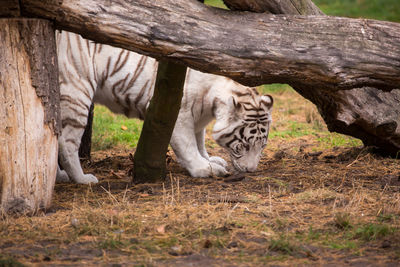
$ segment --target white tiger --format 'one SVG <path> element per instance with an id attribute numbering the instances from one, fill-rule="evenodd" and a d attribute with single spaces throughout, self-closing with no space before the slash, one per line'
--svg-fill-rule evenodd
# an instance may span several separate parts
<path id="1" fill-rule="evenodd" d="M 89 108 L 93 101 L 107 106 L 112 112 L 124 114 L 128 117 L 144 118 L 148 105 L 153 93 L 158 63 L 154 59 L 121 49 L 105 45 L 95 44 L 75 34 L 63 31 L 57 34 L 60 88 L 61 92 L 62 133 L 59 139 L 59 162 L 63 170 L 59 168 L 56 181 L 72 181 L 83 184 L 99 182 L 93 174 L 84 174 L 79 161 L 78 151 L 87 120 Z M 193 177 L 222 176 L 228 174 L 226 161 L 219 157 L 209 157 L 205 147 L 205 126 L 215 118 L 216 122 L 213 128 L 213 137 L 217 143 L 228 150 L 234 167 L 238 170 L 251 172 L 256 170 L 262 152 L 267 143 L 273 100 L 269 95 L 260 96 L 256 89 L 243 86 L 227 78 L 188 69 L 180 112 L 170 142 L 178 161 Z"/>

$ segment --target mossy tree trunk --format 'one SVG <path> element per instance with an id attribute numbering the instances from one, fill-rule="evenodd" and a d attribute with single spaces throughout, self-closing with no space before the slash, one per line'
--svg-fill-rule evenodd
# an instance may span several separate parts
<path id="1" fill-rule="evenodd" d="M 166 169 L 166 154 L 172 133 L 179 111 L 183 94 L 183 90 L 187 67 L 170 61 L 162 60 L 159 63 L 153 98 L 152 99 L 146 113 L 143 127 L 138 144 L 136 152 L 134 156 L 134 172 L 133 183 L 146 183 L 159 181 L 165 179 Z"/>

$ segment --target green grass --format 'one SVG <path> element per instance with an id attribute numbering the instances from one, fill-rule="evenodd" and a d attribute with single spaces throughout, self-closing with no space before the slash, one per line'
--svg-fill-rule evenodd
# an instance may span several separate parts
<path id="1" fill-rule="evenodd" d="M 271 131 L 269 135 L 271 139 L 272 138 L 280 138 L 284 139 L 291 138 L 303 137 L 304 136 L 316 134 L 316 133 L 312 128 L 312 126 L 306 123 L 302 123 L 294 121 L 288 121 L 284 123 L 286 124 L 286 130 L 275 131 Z"/>
<path id="2" fill-rule="evenodd" d="M 301 249 L 291 240 L 286 236 L 282 235 L 279 238 L 275 239 L 271 239 L 270 242 L 269 246 L 269 250 L 273 251 L 278 252 L 289 255 L 293 255 L 300 251 Z"/>
<path id="3" fill-rule="evenodd" d="M 368 243 L 373 241 L 382 239 L 398 231 L 399 230 L 387 224 L 377 223 L 355 223 L 351 221 L 349 214 L 344 213 L 336 214 L 333 220 L 333 229 L 331 230 L 324 229 L 314 230 L 311 225 L 308 232 L 301 232 L 294 235 L 298 242 L 304 244 L 319 244 L 333 249 L 342 250 L 352 250 L 353 252 L 357 252 L 359 248 Z M 276 241 L 277 247 L 284 251 L 287 250 L 286 239 L 287 241 L 290 236 L 285 239 Z"/>
<path id="4" fill-rule="evenodd" d="M 129 148 L 136 147 L 140 134 L 143 122 L 137 119 L 129 119 L 122 115 L 118 115 L 114 114 L 105 107 L 104 106 L 96 105 L 94 111 L 93 131 L 92 142 L 92 146 L 93 150 L 100 150 L 109 149 L 115 147 L 125 147 Z"/>
<path id="5" fill-rule="evenodd" d="M 377 220 L 380 222 L 391 222 L 395 220 L 395 219 L 399 217 L 398 216 L 394 214 L 380 214 L 377 216 Z"/>
<path id="6" fill-rule="evenodd" d="M 205 0 L 204 3 L 211 6 L 227 9 L 226 5 L 224 4 L 222 0 Z"/>
<path id="7" fill-rule="evenodd" d="M 314 0 L 313 2 L 325 13 L 329 15 L 336 16 L 340 16 L 358 18 L 366 18 L 399 22 L 400 22 L 400 0 Z"/>
<path id="8" fill-rule="evenodd" d="M 335 215 L 334 222 L 335 227 L 336 227 L 339 229 L 343 229 L 345 230 L 353 227 L 351 221 L 350 215 L 347 213 L 339 213 Z"/>
<path id="9" fill-rule="evenodd" d="M 25 266 L 25 265 L 19 262 L 15 259 L 13 257 L 5 256 L 4 256 L 0 254 L 0 266 L 3 267 L 21 267 Z"/>
<path id="10" fill-rule="evenodd" d="M 352 137 L 337 133 L 330 133 L 325 131 L 321 131 L 320 126 L 310 123 L 305 123 L 294 121 L 288 121 L 284 123 L 286 126 L 284 130 L 276 130 L 274 125 L 269 135 L 271 139 L 277 138 L 284 139 L 298 138 L 308 136 L 315 136 L 319 143 L 321 148 L 346 147 L 357 147 L 362 145 L 361 140 Z M 279 127 L 279 125 L 276 126 Z"/>
<path id="11" fill-rule="evenodd" d="M 354 250 L 358 248 L 359 247 L 356 243 L 356 242 L 348 240 L 337 240 L 335 241 L 331 241 L 326 244 L 329 248 L 340 250 Z"/>
<path id="12" fill-rule="evenodd" d="M 267 85 L 263 85 L 259 87 L 260 92 L 263 94 L 268 94 L 272 93 L 273 94 L 277 94 L 289 91 L 293 91 L 292 87 L 286 84 L 269 84 Z"/>
<path id="13" fill-rule="evenodd" d="M 317 139 L 321 145 L 325 148 L 344 147 L 358 147 L 362 146 L 362 141 L 358 139 L 352 137 L 337 133 L 330 133 L 325 135 L 324 135 L 317 138 Z"/>
<path id="14" fill-rule="evenodd" d="M 313 1 L 326 15 L 339 16 L 358 18 L 365 18 L 400 22 L 400 0 L 315 0 Z M 206 0 L 205 2 L 206 4 L 222 8 L 226 8 L 226 7 L 221 0 Z"/>
<path id="15" fill-rule="evenodd" d="M 116 249 L 120 248 L 124 246 L 123 242 L 122 242 L 120 237 L 110 237 L 106 239 L 100 242 L 99 241 L 98 247 L 102 249 Z"/>
<path id="16" fill-rule="evenodd" d="M 386 224 L 377 224 L 369 223 L 365 225 L 362 225 L 356 228 L 353 234 L 354 238 L 358 238 L 363 240 L 366 241 L 370 241 L 378 239 L 389 235 L 395 232 L 395 229 Z"/>

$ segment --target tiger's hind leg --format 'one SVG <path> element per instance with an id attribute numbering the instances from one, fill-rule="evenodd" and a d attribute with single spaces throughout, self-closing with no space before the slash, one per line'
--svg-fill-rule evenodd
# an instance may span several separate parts
<path id="1" fill-rule="evenodd" d="M 84 174 L 80 162 L 78 152 L 81 140 L 87 121 L 90 107 L 97 87 L 96 70 L 93 60 L 96 50 L 96 45 L 74 33 L 63 32 L 57 34 L 57 43 L 59 74 L 60 90 L 60 99 L 62 130 L 61 135 L 59 138 L 59 163 L 64 171 L 59 171 L 59 180 L 66 180 L 65 172 L 69 179 L 74 182 L 84 184 L 99 182 L 93 174 Z"/>
<path id="2" fill-rule="evenodd" d="M 59 140 L 59 162 L 65 172 L 64 174 L 61 170 L 56 174 L 61 176 L 57 177 L 57 181 L 60 180 L 66 180 L 65 173 L 66 173 L 68 178 L 75 183 L 82 184 L 97 183 L 98 179 L 94 175 L 90 174 L 84 174 L 81 165 L 78 154 L 80 142 L 81 138 L 83 134 L 85 125 L 81 128 L 77 124 L 73 125 L 66 125 L 62 130 L 62 134 Z"/>
<path id="3" fill-rule="evenodd" d="M 58 141 L 59 145 L 59 164 L 62 167 L 58 173 L 57 181 L 64 181 L 69 180 L 73 182 L 81 184 L 96 183 L 98 182 L 97 178 L 91 174 L 84 174 L 79 158 L 79 148 L 84 131 L 87 123 L 89 111 L 92 100 L 89 94 L 84 94 L 73 86 L 68 86 L 64 83 L 60 84 L 61 94 L 60 101 L 61 111 L 62 131 Z M 61 171 L 62 168 L 65 172 Z"/>
<path id="4" fill-rule="evenodd" d="M 60 166 L 57 167 L 56 182 L 59 183 L 66 183 L 71 181 L 68 175 L 65 170 L 61 170 L 60 167 Z"/>

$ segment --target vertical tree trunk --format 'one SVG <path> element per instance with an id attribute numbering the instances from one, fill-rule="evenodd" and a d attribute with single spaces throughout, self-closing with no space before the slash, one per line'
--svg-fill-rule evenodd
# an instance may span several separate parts
<path id="1" fill-rule="evenodd" d="M 58 69 L 53 25 L 49 21 L 37 19 L 0 19 L 0 175 L 0 189 L 1 209 L 6 212 L 14 212 L 18 213 L 35 212 L 38 208 L 49 208 L 56 175 L 57 163 L 59 104 Z"/>
<path id="2" fill-rule="evenodd" d="M 89 159 L 90 161 L 91 155 L 92 133 L 92 128 L 94 112 L 94 104 L 92 103 L 90 107 L 87 122 L 87 126 L 86 124 L 85 130 L 81 139 L 81 142 L 79 150 L 79 157 L 82 158 Z"/>
<path id="3" fill-rule="evenodd" d="M 136 152 L 134 156 L 134 172 L 133 183 L 139 183 L 154 182 L 159 181 L 165 178 L 166 168 L 166 154 L 174 126 L 178 115 L 183 94 L 183 90 L 187 68 L 185 66 L 168 61 L 161 60 L 158 66 L 158 70 L 153 97 L 146 113 L 143 127 L 138 144 Z"/>

